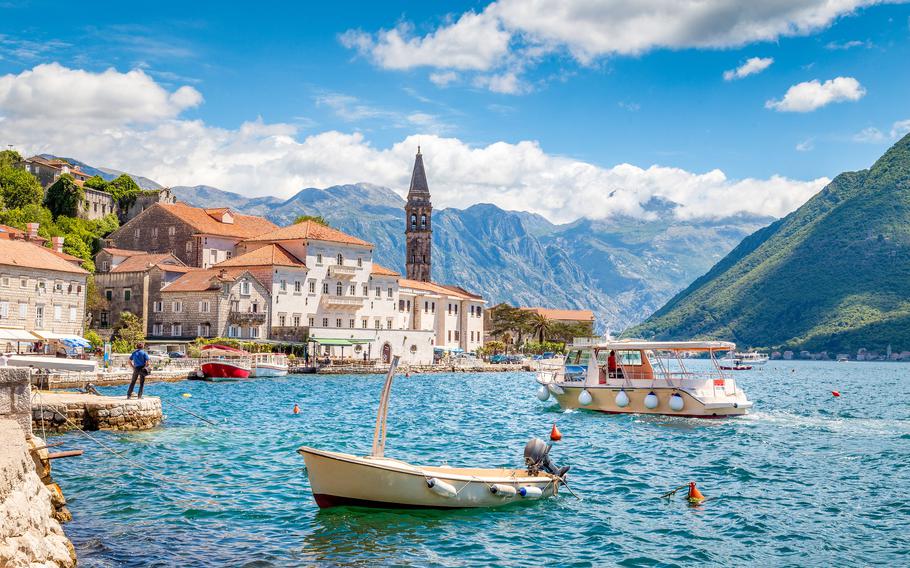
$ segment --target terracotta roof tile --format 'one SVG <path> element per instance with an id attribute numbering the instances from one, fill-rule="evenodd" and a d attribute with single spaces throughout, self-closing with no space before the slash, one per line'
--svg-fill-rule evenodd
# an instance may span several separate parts
<path id="1" fill-rule="evenodd" d="M 537 307 L 521 307 L 520 309 L 533 312 L 543 316 L 549 320 L 566 321 L 594 321 L 594 313 L 590 310 L 578 310 L 556 309 Z"/>
<path id="2" fill-rule="evenodd" d="M 193 207 L 183 203 L 166 204 L 158 203 L 152 207 L 161 207 L 188 224 L 201 234 L 249 239 L 276 230 L 277 226 L 264 218 L 256 216 L 238 214 L 232 211 L 233 223 L 223 223 L 215 219 L 206 209 Z"/>
<path id="3" fill-rule="evenodd" d="M 167 292 L 189 292 L 213 290 L 217 290 L 223 282 L 232 282 L 239 276 L 248 272 L 243 269 L 204 269 L 190 271 L 162 289 L 162 293 Z"/>
<path id="4" fill-rule="evenodd" d="M 63 252 L 58 252 L 52 249 L 46 249 L 50 252 L 56 256 L 69 262 L 74 263 L 81 266 L 81 265 L 84 260 L 80 258 L 70 254 Z"/>
<path id="5" fill-rule="evenodd" d="M 25 241 L 0 239 L 0 265 L 14 266 L 16 267 L 49 270 L 84 275 L 88 274 L 87 271 L 57 256 L 50 250 L 42 246 Z"/>
<path id="6" fill-rule="evenodd" d="M 254 241 L 279 241 L 303 239 L 331 242 L 369 247 L 373 247 L 371 243 L 344 233 L 336 229 L 311 221 L 307 221 L 283 227 L 247 240 Z"/>
<path id="7" fill-rule="evenodd" d="M 277 244 L 270 244 L 241 255 L 224 261 L 215 266 L 220 267 L 267 266 L 282 266 L 305 267 L 305 263 L 300 260 L 281 246 Z"/>
<path id="8" fill-rule="evenodd" d="M 168 259 L 175 261 L 181 266 L 184 264 L 170 253 L 144 253 L 130 256 L 115 267 L 111 269 L 110 273 L 135 272 L 139 272 L 144 271 L 151 267 L 159 264 Z"/>
<path id="9" fill-rule="evenodd" d="M 482 296 L 477 295 L 467 291 L 460 287 L 443 285 L 432 282 L 426 282 L 407 279 L 399 279 L 399 286 L 403 288 L 408 288 L 427 291 L 440 294 L 466 299 L 482 300 Z"/>
<path id="10" fill-rule="evenodd" d="M 148 254 L 144 251 L 137 251 L 133 250 L 116 248 L 112 247 L 105 247 L 101 249 L 115 256 L 123 256 L 127 257 L 131 256 Z"/>
<path id="11" fill-rule="evenodd" d="M 390 269 L 373 262 L 372 267 L 371 274 L 375 275 L 386 276 L 400 276 L 400 274 Z"/>

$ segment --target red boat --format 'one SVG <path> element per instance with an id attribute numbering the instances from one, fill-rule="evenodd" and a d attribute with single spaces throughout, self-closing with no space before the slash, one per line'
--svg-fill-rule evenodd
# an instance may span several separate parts
<path id="1" fill-rule="evenodd" d="M 249 377 L 251 372 L 251 358 L 249 353 L 241 349 L 220 345 L 208 345 L 201 348 L 204 360 L 201 365 L 202 373 L 206 379 L 216 380 L 245 379 Z"/>

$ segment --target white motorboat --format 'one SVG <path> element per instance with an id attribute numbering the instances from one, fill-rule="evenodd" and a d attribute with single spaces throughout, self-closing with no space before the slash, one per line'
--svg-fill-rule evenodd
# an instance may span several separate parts
<path id="1" fill-rule="evenodd" d="M 720 360 L 720 367 L 724 370 L 750 370 L 757 366 L 763 366 L 768 362 L 769 357 L 761 353 L 752 351 L 754 352 L 734 353 Z"/>
<path id="2" fill-rule="evenodd" d="M 286 376 L 289 370 L 288 359 L 286 355 L 282 353 L 257 353 L 252 355 L 252 367 L 250 377 L 275 377 Z"/>
<path id="3" fill-rule="evenodd" d="M 564 484 L 568 467 L 556 468 L 549 459 L 550 446 L 538 439 L 532 439 L 525 448 L 526 469 L 490 468 L 467 468 L 440 466 L 420 466 L 385 457 L 386 420 L 390 388 L 399 357 L 394 355 L 381 396 L 371 455 L 363 456 L 320 450 L 305 446 L 296 450 L 303 456 L 314 499 L 320 508 L 325 508 L 344 505 L 387 508 L 450 508 L 495 507 L 517 502 L 537 500 L 557 495 L 560 484 Z"/>
<path id="4" fill-rule="evenodd" d="M 719 341 L 654 342 L 634 340 L 606 341 L 600 344 L 571 350 L 562 363 L 541 368 L 537 375 L 539 399 L 545 401 L 554 396 L 562 408 L 578 408 L 595 410 L 607 413 L 634 413 L 703 418 L 720 418 L 747 414 L 752 405 L 731 374 L 721 369 L 717 353 L 735 351 L 735 344 Z M 708 355 L 712 369 L 701 373 L 689 371 L 684 358 L 690 354 Z"/>

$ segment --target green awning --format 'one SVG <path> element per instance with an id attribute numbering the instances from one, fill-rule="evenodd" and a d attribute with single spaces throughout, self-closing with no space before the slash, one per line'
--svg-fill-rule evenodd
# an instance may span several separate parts
<path id="1" fill-rule="evenodd" d="M 311 337 L 310 340 L 324 346 L 349 346 L 372 343 L 370 339 L 354 339 L 332 338 L 319 338 Z"/>

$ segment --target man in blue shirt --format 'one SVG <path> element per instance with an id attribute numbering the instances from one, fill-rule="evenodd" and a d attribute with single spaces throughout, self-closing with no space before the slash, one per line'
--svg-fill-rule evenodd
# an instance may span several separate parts
<path id="1" fill-rule="evenodd" d="M 132 379 L 127 394 L 127 399 L 131 398 L 134 387 L 138 378 L 140 382 L 138 397 L 141 400 L 143 392 L 145 379 L 149 372 L 148 368 L 149 356 L 143 349 L 144 345 L 138 342 L 136 350 L 131 355 L 129 359 L 130 364 L 133 368 Z"/>

